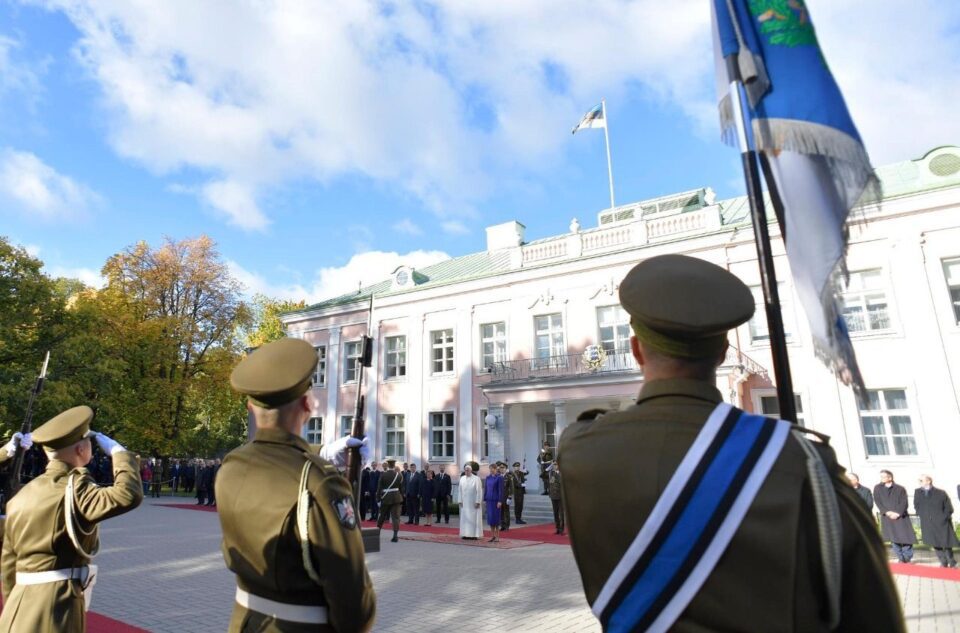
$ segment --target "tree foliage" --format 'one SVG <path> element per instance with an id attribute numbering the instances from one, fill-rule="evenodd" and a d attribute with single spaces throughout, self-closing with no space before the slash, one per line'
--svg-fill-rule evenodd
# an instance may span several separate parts
<path id="1" fill-rule="evenodd" d="M 243 441 L 246 433 L 246 416 L 243 401 L 229 386 L 229 374 L 243 353 L 243 334 L 260 330 L 248 305 L 242 299 L 240 284 L 231 275 L 208 236 L 178 241 L 168 239 L 156 249 L 142 241 L 109 258 L 101 271 L 107 282 L 102 289 L 87 288 L 75 280 L 51 280 L 42 273 L 42 263 L 0 237 L 0 418 L 8 433 L 17 427 L 45 350 L 52 350 L 47 384 L 34 418 L 39 423 L 64 408 L 87 403 L 97 411 L 96 426 L 133 450 L 154 455 L 209 455 L 223 452 Z"/>
<path id="2" fill-rule="evenodd" d="M 281 313 L 302 309 L 307 305 L 304 300 L 297 301 L 273 299 L 262 294 L 256 294 L 253 299 L 254 326 L 246 334 L 244 338 L 247 348 L 255 348 L 285 336 L 285 332 L 280 317 Z"/>

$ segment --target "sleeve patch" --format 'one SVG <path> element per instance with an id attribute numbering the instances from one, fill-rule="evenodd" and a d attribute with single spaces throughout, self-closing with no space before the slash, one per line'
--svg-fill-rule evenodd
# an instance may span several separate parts
<path id="1" fill-rule="evenodd" d="M 348 529 L 353 529 L 357 527 L 357 519 L 351 497 L 348 496 L 332 502 L 334 508 L 341 524 Z"/>

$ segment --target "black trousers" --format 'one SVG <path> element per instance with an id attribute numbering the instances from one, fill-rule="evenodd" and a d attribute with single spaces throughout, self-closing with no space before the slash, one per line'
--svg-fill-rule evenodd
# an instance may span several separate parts
<path id="1" fill-rule="evenodd" d="M 562 499 L 555 499 L 551 498 L 556 529 L 562 532 L 564 531 L 564 516 L 562 503 Z"/>
<path id="2" fill-rule="evenodd" d="M 515 508 L 515 517 L 517 521 L 522 520 L 522 515 L 524 500 L 525 492 L 520 492 L 515 494 L 514 498 Z"/>
<path id="3" fill-rule="evenodd" d="M 449 518 L 450 514 L 449 509 L 449 500 L 447 495 L 436 497 L 436 521 L 439 522 L 442 514 L 444 516 L 446 523 L 449 523 Z"/>
<path id="4" fill-rule="evenodd" d="M 406 503 L 408 522 L 409 523 L 419 524 L 420 505 L 418 496 L 406 495 Z"/>
<path id="5" fill-rule="evenodd" d="M 206 490 L 199 486 L 196 491 L 196 497 L 198 500 L 198 504 L 203 505 L 206 501 L 207 497 Z"/>
<path id="6" fill-rule="evenodd" d="M 379 509 L 379 505 L 376 499 L 375 493 L 371 495 L 369 500 L 368 507 L 370 516 L 370 520 L 376 520 L 378 516 Z"/>
<path id="7" fill-rule="evenodd" d="M 382 528 L 382 527 L 389 513 L 392 525 L 392 529 L 396 532 L 400 529 L 400 516 L 401 504 L 397 503 L 389 505 L 382 505 L 380 511 L 377 523 L 378 528 Z"/>
<path id="8" fill-rule="evenodd" d="M 945 567 L 951 567 L 956 564 L 953 553 L 952 548 L 934 548 L 941 565 Z"/>

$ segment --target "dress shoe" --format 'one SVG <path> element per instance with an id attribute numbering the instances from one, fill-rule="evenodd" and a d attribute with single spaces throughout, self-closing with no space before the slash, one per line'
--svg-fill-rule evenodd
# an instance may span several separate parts
<path id="1" fill-rule="evenodd" d="M 516 523 L 522 525 L 528 523 L 524 521 L 522 521 L 524 520 L 517 519 Z"/>
<path id="2" fill-rule="evenodd" d="M 391 542 L 395 543 L 398 542 L 398 537 L 395 535 L 394 535 L 391 540 Z"/>

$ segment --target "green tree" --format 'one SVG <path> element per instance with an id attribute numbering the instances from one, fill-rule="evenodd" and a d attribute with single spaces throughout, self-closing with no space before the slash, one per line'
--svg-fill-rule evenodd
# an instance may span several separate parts
<path id="1" fill-rule="evenodd" d="M 258 293 L 253 299 L 253 326 L 244 336 L 246 348 L 254 348 L 286 336 L 280 317 L 283 313 L 304 308 L 307 303 L 303 300 L 298 301 L 274 299 Z"/>
<path id="2" fill-rule="evenodd" d="M 198 427 L 210 429 L 224 446 L 238 444 L 245 435 L 236 432 L 245 416 L 242 399 L 229 392 L 229 369 L 239 360 L 242 348 L 238 332 L 249 327 L 250 311 L 240 298 L 240 285 L 230 274 L 208 236 L 178 241 L 168 240 L 156 250 L 143 241 L 108 259 L 102 271 L 108 285 L 98 293 L 99 309 L 112 335 L 111 353 L 124 369 L 120 385 L 112 392 L 108 409 L 110 421 L 134 448 L 157 455 L 194 452 L 197 447 L 190 446 Z"/>

